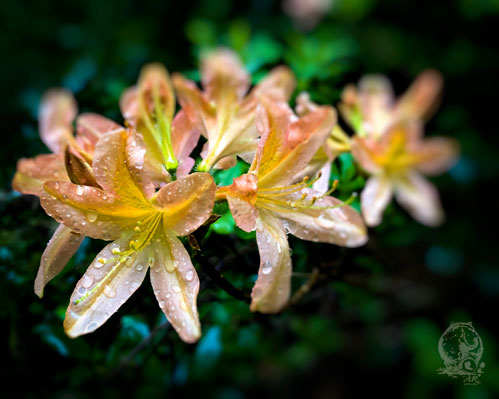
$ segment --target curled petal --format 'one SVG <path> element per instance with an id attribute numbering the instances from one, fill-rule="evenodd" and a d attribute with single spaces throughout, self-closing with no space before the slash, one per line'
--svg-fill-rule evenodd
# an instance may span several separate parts
<path id="1" fill-rule="evenodd" d="M 77 284 L 71 298 L 64 322 L 64 329 L 68 336 L 74 338 L 94 331 L 107 321 L 111 315 L 115 313 L 137 289 L 142 283 L 147 272 L 148 258 L 149 254 L 147 250 L 137 253 L 133 253 L 126 256 L 119 252 L 121 248 L 127 247 L 130 237 L 129 235 L 106 246 L 97 256 Z"/>
<path id="2" fill-rule="evenodd" d="M 301 92 L 296 98 L 296 105 L 295 109 L 298 116 L 303 116 L 315 110 L 318 106 L 318 105 L 311 101 L 310 96 L 308 92 Z"/>
<path id="3" fill-rule="evenodd" d="M 201 61 L 201 80 L 208 97 L 218 103 L 225 97 L 235 94 L 235 99 L 242 98 L 249 88 L 250 78 L 236 53 L 228 49 L 220 48 L 205 55 Z"/>
<path id="4" fill-rule="evenodd" d="M 434 70 L 426 70 L 420 74 L 402 97 L 400 98 L 395 107 L 394 112 L 401 120 L 409 120 L 413 119 L 418 120 L 428 118 L 434 111 L 438 104 L 438 98 L 443 85 L 443 79 L 439 72 Z"/>
<path id="5" fill-rule="evenodd" d="M 362 213 L 368 226 L 375 226 L 381 223 L 383 212 L 390 201 L 393 194 L 392 182 L 386 176 L 374 176 L 369 178 L 361 194 L 361 201 Z"/>
<path id="6" fill-rule="evenodd" d="M 67 182 L 50 181 L 45 184 L 45 192 L 40 196 L 42 206 L 49 215 L 75 232 L 80 233 L 93 238 L 109 240 L 119 237 L 122 231 L 133 227 L 137 221 L 146 218 L 150 212 L 131 207 L 119 201 L 111 195 L 97 188 L 77 185 Z"/>
<path id="7" fill-rule="evenodd" d="M 276 313 L 283 309 L 289 298 L 291 289 L 291 276 L 292 268 L 288 242 L 285 230 L 281 223 L 278 219 L 263 211 L 260 211 L 260 217 L 257 223 L 256 233 L 258 248 L 260 256 L 260 266 L 257 279 L 252 291 L 252 300 L 250 306 L 250 310 L 254 312 L 257 311 L 263 313 Z"/>
<path id="8" fill-rule="evenodd" d="M 70 147 L 67 147 L 65 151 L 64 158 L 67 173 L 69 178 L 72 183 L 95 187 L 100 187 L 97 183 L 93 174 L 93 172 L 89 164 L 85 160 L 78 156 L 74 154 Z"/>
<path id="9" fill-rule="evenodd" d="M 398 202 L 418 221 L 423 224 L 430 226 L 439 226 L 443 221 L 444 217 L 444 213 L 441 206 L 438 193 L 434 185 L 417 173 L 414 172 L 409 174 L 405 178 L 398 181 L 395 186 L 395 195 Z"/>
<path id="10" fill-rule="evenodd" d="M 420 171 L 426 174 L 433 175 L 437 175 L 445 172 L 456 162 L 459 152 L 459 147 L 456 141 L 451 139 L 439 137 L 423 140 L 420 145 L 414 151 L 415 155 L 419 160 L 415 167 Z"/>
<path id="11" fill-rule="evenodd" d="M 367 241 L 366 228 L 359 213 L 349 205 L 345 205 L 339 200 L 330 196 L 322 197 L 320 193 L 311 189 L 304 189 L 299 193 L 292 194 L 287 197 L 291 204 L 295 201 L 296 207 L 293 211 L 280 213 L 277 209 L 274 214 L 279 216 L 287 230 L 292 234 L 302 239 L 319 242 L 323 242 L 348 247 L 356 247 L 364 245 Z M 317 197 L 312 206 L 306 206 L 307 201 L 312 200 Z M 300 207 L 300 200 L 305 206 Z M 301 199 L 304 194 L 306 198 Z"/>
<path id="12" fill-rule="evenodd" d="M 23 158 L 18 161 L 17 170 L 12 183 L 13 189 L 24 194 L 29 194 L 39 196 L 44 192 L 43 187 L 46 181 L 55 180 L 69 180 L 67 174 L 64 162 L 63 156 L 59 154 L 45 154 L 32 158 Z"/>
<path id="13" fill-rule="evenodd" d="M 60 224 L 54 233 L 42 255 L 40 267 L 35 280 L 34 289 L 36 295 L 42 298 L 45 285 L 58 274 L 62 271 L 65 266 L 77 250 L 84 239 L 83 235 L 75 233 L 65 226 Z"/>
<path id="14" fill-rule="evenodd" d="M 99 185 L 107 192 L 115 196 L 120 200 L 130 205 L 139 209 L 149 209 L 150 205 L 134 179 L 132 174 L 127 165 L 127 156 L 126 147 L 127 135 L 124 129 L 109 133 L 103 136 L 96 146 L 93 164 L 93 169 L 95 177 Z"/>
<path id="15" fill-rule="evenodd" d="M 113 121 L 100 115 L 92 113 L 86 113 L 79 115 L 76 122 L 77 128 L 76 141 L 84 151 L 85 151 L 92 156 L 97 143 L 102 136 L 107 133 L 121 129 L 123 128 Z"/>
<path id="16" fill-rule="evenodd" d="M 42 140 L 51 151 L 55 153 L 60 153 L 64 148 L 73 138 L 73 134 L 72 123 L 77 113 L 77 107 L 76 102 L 73 96 L 69 91 L 62 89 L 52 89 L 44 93 L 39 110 L 39 122 L 40 136 Z"/>
<path id="17" fill-rule="evenodd" d="M 152 244 L 154 249 L 150 275 L 153 288 L 160 307 L 183 341 L 190 343 L 196 342 L 201 335 L 200 325 L 196 302 L 199 289 L 199 279 L 193 266 L 189 255 L 178 238 L 173 233 L 165 231 L 161 244 Z"/>
<path id="18" fill-rule="evenodd" d="M 157 195 L 157 201 L 164 215 L 163 219 L 166 226 L 177 233 L 177 235 L 184 236 L 193 232 L 209 218 L 213 209 L 215 196 L 216 186 L 212 177 L 207 173 L 194 173 L 167 184 L 160 189 Z"/>

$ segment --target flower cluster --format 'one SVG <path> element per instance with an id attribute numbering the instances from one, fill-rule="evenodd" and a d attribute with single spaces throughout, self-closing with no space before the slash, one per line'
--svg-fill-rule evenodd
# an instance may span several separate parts
<path id="1" fill-rule="evenodd" d="M 78 116 L 76 101 L 70 93 L 61 89 L 50 90 L 42 99 L 39 116 L 41 139 L 53 153 L 19 161 L 13 185 L 20 192 L 38 196 L 46 213 L 60 223 L 43 254 L 35 285 L 35 293 L 42 298 L 45 285 L 61 271 L 86 237 L 111 241 L 96 257 L 75 287 L 64 321 L 65 332 L 72 337 L 92 332 L 104 323 L 140 286 L 148 271 L 158 304 L 171 324 L 185 342 L 195 342 L 201 335 L 197 304 L 199 279 L 188 252 L 179 237 L 187 236 L 209 221 L 216 201 L 226 201 L 237 226 L 246 232 L 255 231 L 260 259 L 258 276 L 252 291 L 250 309 L 264 313 L 276 313 L 283 309 L 290 297 L 292 266 L 287 233 L 302 239 L 350 247 L 363 246 L 367 240 L 366 225 L 377 225 L 392 195 L 420 222 L 430 225 L 440 224 L 443 215 L 436 191 L 420 174 L 443 172 L 451 165 L 457 154 L 456 143 L 444 138 L 422 139 L 422 123 L 433 108 L 441 83 L 439 75 L 432 71 L 424 72 L 401 99 L 394 102 L 389 82 L 383 77 L 365 77 L 357 88 L 348 86 L 338 109 L 355 134 L 351 138 L 338 126 L 336 111 L 332 106 L 314 104 L 305 92 L 297 96 L 295 112 L 288 104 L 296 85 L 292 71 L 283 66 L 273 69 L 255 86 L 250 89 L 250 77 L 237 56 L 231 50 L 219 49 L 204 56 L 201 65 L 201 87 L 179 74 L 170 77 L 163 65 L 151 64 L 144 67 L 136 85 L 126 90 L 121 97 L 120 106 L 124 120 L 123 126 L 97 114 L 85 113 Z M 362 216 L 349 204 L 331 196 L 338 182 L 330 182 L 331 162 L 343 152 L 349 152 L 370 177 L 361 195 Z M 248 172 L 234 179 L 231 185 L 217 187 L 211 173 L 214 169 L 226 169 L 235 165 L 237 157 L 250 164 Z M 202 136 L 205 140 L 200 162 L 191 156 Z M 181 109 L 176 112 L 176 95 Z"/>

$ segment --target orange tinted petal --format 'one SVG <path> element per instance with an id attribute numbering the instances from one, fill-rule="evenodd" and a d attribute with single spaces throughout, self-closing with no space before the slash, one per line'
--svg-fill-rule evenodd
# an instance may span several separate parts
<path id="1" fill-rule="evenodd" d="M 63 157 L 59 154 L 45 154 L 32 158 L 21 158 L 17 164 L 17 170 L 12 183 L 13 189 L 24 194 L 30 194 L 40 196 L 44 191 L 43 186 L 47 181 L 54 180 L 69 180 L 67 175 Z"/>
<path id="2" fill-rule="evenodd" d="M 250 82 L 250 78 L 236 53 L 228 49 L 220 48 L 203 56 L 201 62 L 201 81 L 208 97 L 216 102 L 217 106 L 224 101 L 223 98 L 235 94 L 235 99 L 241 99 L 248 90 Z"/>
<path id="3" fill-rule="evenodd" d="M 42 298 L 45 285 L 53 278 L 62 271 L 70 259 L 78 249 L 84 238 L 83 235 L 75 233 L 65 226 L 60 224 L 54 233 L 42 255 L 40 267 L 38 271 L 34 285 L 35 294 Z"/>
<path id="4" fill-rule="evenodd" d="M 248 97 L 253 97 L 258 98 L 263 95 L 271 97 L 274 101 L 282 101 L 287 102 L 290 98 L 296 86 L 296 80 L 291 70 L 285 66 L 278 66 L 270 71 L 254 88 L 250 93 Z"/>
<path id="5" fill-rule="evenodd" d="M 459 152 L 459 146 L 456 141 L 448 138 L 439 137 L 423 140 L 418 147 L 414 150 L 414 154 L 420 161 L 414 166 L 420 171 L 426 174 L 437 175 L 446 172 L 456 162 Z"/>
<path id="6" fill-rule="evenodd" d="M 45 193 L 41 194 L 41 204 L 49 216 L 62 223 L 75 232 L 94 238 L 108 240 L 118 238 L 123 230 L 133 229 L 136 222 L 147 217 L 150 212 L 130 207 L 119 201 L 111 195 L 97 188 L 77 185 L 67 182 L 56 182 L 52 181 L 45 184 Z"/>
<path id="7" fill-rule="evenodd" d="M 260 212 L 260 217 L 257 223 L 256 233 L 258 248 L 260 256 L 260 266 L 257 279 L 252 291 L 252 299 L 250 307 L 250 311 L 257 311 L 263 313 L 277 313 L 285 306 L 289 298 L 291 289 L 291 272 L 292 272 L 288 241 L 284 228 L 278 219 L 265 212 Z"/>
<path id="8" fill-rule="evenodd" d="M 199 289 L 199 279 L 193 266 L 189 255 L 178 238 L 170 232 L 166 232 L 160 244 L 154 243 L 151 250 L 154 254 L 154 259 L 151 265 L 151 282 L 160 307 L 183 341 L 190 343 L 196 342 L 201 335 L 200 325 L 196 302 Z"/>
<path id="9" fill-rule="evenodd" d="M 358 164 L 366 171 L 370 173 L 376 173 L 380 172 L 382 168 L 376 160 L 376 153 L 381 151 L 381 147 L 369 138 L 364 138 L 356 136 L 352 138 L 351 147 L 352 154 Z"/>
<path id="10" fill-rule="evenodd" d="M 281 155 L 278 158 L 271 155 L 277 152 L 279 139 L 275 144 L 267 146 L 267 140 L 273 135 L 271 126 L 271 132 L 265 141 L 262 158 L 260 162 L 259 183 L 260 187 L 269 187 L 279 185 L 285 185 L 293 182 L 298 174 L 302 171 L 325 141 L 336 122 L 336 113 L 332 107 L 320 107 L 315 111 L 310 113 L 290 124 L 287 133 L 287 140 L 284 144 L 284 148 Z M 263 167 L 266 173 L 261 173 Z M 277 130 L 280 125 L 275 125 Z M 270 114 L 274 111 L 270 110 Z"/>
<path id="11" fill-rule="evenodd" d="M 109 119 L 97 114 L 91 113 L 86 113 L 79 115 L 76 122 L 77 128 L 76 141 L 88 154 L 92 155 L 99 139 L 105 134 L 116 130 L 123 129 L 120 125 Z"/>
<path id="12" fill-rule="evenodd" d="M 408 119 L 427 119 L 433 112 L 438 104 L 438 100 L 443 84 L 443 79 L 439 72 L 434 70 L 425 70 L 420 74 L 406 92 L 399 100 L 396 105 L 394 111 L 397 116 L 403 120 Z"/>
<path id="13" fill-rule="evenodd" d="M 69 91 L 62 89 L 51 89 L 44 93 L 39 110 L 39 127 L 41 139 L 52 152 L 57 153 L 61 152 L 64 148 L 73 138 L 73 132 L 72 123 L 77 113 L 77 107 L 76 102 L 73 96 Z"/>
<path id="14" fill-rule="evenodd" d="M 95 149 L 95 153 L 93 163 L 93 170 L 97 181 L 102 188 L 107 192 L 117 197 L 120 201 L 125 202 L 130 206 L 140 209 L 150 209 L 151 207 L 141 190 L 134 179 L 132 173 L 128 167 L 126 147 L 127 135 L 124 129 L 118 131 L 112 132 L 105 135 L 99 141 Z"/>
<path id="15" fill-rule="evenodd" d="M 77 284 L 71 298 L 64 322 L 64 330 L 70 337 L 74 338 L 94 331 L 108 320 L 110 316 L 116 312 L 137 289 L 141 284 L 147 272 L 148 258 L 149 254 L 146 250 L 139 253 L 134 253 L 126 257 L 120 254 L 115 254 L 116 249 L 127 247 L 130 237 L 129 235 L 106 246 L 97 256 Z"/>
<path id="16" fill-rule="evenodd" d="M 245 200 L 238 197 L 227 195 L 227 201 L 232 215 L 238 227 L 247 232 L 255 230 L 256 221 L 258 217 L 258 212 L 255 206 L 249 202 Z"/>
<path id="17" fill-rule="evenodd" d="M 164 223 L 167 228 L 175 231 L 177 235 L 182 236 L 190 234 L 205 222 L 211 214 L 214 204 L 216 186 L 212 177 L 207 173 L 194 173 L 167 184 L 159 190 L 157 197 L 157 201 L 164 215 Z"/>

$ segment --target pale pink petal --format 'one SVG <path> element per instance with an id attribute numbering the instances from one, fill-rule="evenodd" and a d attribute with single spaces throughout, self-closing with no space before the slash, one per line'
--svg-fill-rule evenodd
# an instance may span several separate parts
<path id="1" fill-rule="evenodd" d="M 271 100 L 288 102 L 296 86 L 296 80 L 291 70 L 285 66 L 278 66 L 270 71 L 252 90 L 247 98 L 254 98 L 258 99 L 262 96 L 268 96 L 273 99 Z"/>
<path id="2" fill-rule="evenodd" d="M 362 78 L 359 83 L 358 101 L 362 113 L 363 123 L 363 127 L 368 135 L 374 137 L 380 137 L 388 126 L 393 122 L 392 117 L 392 109 L 394 101 L 394 95 L 392 86 L 390 82 L 385 76 L 377 75 L 369 75 Z"/>
<path id="3" fill-rule="evenodd" d="M 187 169 L 186 165 L 182 166 L 186 161 L 190 164 L 190 160 L 189 156 L 196 146 L 199 140 L 201 132 L 199 128 L 195 126 L 184 111 L 180 110 L 176 115 L 172 123 L 172 144 L 174 153 L 179 163 L 179 167 L 177 170 L 182 167 L 183 171 Z"/>
<path id="4" fill-rule="evenodd" d="M 257 225 L 256 233 L 258 248 L 260 256 L 260 266 L 257 279 L 252 291 L 252 298 L 250 310 L 254 312 L 257 311 L 263 313 L 277 313 L 284 307 L 289 299 L 291 288 L 291 276 L 292 268 L 288 242 L 285 230 L 280 221 L 276 217 L 272 216 L 264 211 L 259 211 L 260 215 Z"/>
<path id="5" fill-rule="evenodd" d="M 152 244 L 151 250 L 154 255 L 150 275 L 153 288 L 160 307 L 183 341 L 190 343 L 196 342 L 201 336 L 200 322 L 196 304 L 199 287 L 199 279 L 188 253 L 178 238 L 171 232 L 166 231 L 160 244 L 156 243 Z"/>
<path id="6" fill-rule="evenodd" d="M 40 197 L 42 206 L 48 214 L 60 223 L 64 224 L 73 231 L 93 238 L 109 240 L 119 237 L 123 230 L 132 229 L 136 222 L 146 217 L 153 209 L 143 210 L 130 207 L 119 201 L 111 195 L 95 187 L 82 186 L 67 182 L 50 181 L 45 184 L 45 191 Z"/>
<path id="7" fill-rule="evenodd" d="M 414 154 L 420 160 L 415 166 L 418 170 L 426 174 L 432 175 L 436 175 L 446 172 L 456 162 L 459 152 L 459 144 L 454 140 L 441 137 L 437 137 L 423 140 L 418 148 L 414 149 Z"/>
<path id="8" fill-rule="evenodd" d="M 413 119 L 418 120 L 428 118 L 433 112 L 438 104 L 438 100 L 443 84 L 443 79 L 439 72 L 434 70 L 425 70 L 420 74 L 402 97 L 398 101 L 393 112 L 400 120 L 409 120 Z"/>
<path id="9" fill-rule="evenodd" d="M 124 119 L 131 122 L 131 123 L 135 124 L 138 117 L 138 110 L 137 91 L 137 87 L 133 86 L 125 90 L 121 96 L 119 103 L 121 112 Z"/>
<path id="10" fill-rule="evenodd" d="M 222 169 L 224 170 L 229 169 L 233 167 L 237 164 L 237 158 L 233 156 L 229 156 L 221 159 L 212 167 L 215 169 Z"/>
<path id="11" fill-rule="evenodd" d="M 53 278 L 62 271 L 70 259 L 78 249 L 84 238 L 83 235 L 75 233 L 61 223 L 56 230 L 48 243 L 46 248 L 42 255 L 40 267 L 37 274 L 34 285 L 35 294 L 42 298 L 45 285 Z"/>
<path id="12" fill-rule="evenodd" d="M 126 149 L 127 135 L 124 129 L 103 135 L 95 149 L 95 153 L 93 161 L 93 169 L 95 177 L 99 185 L 107 192 L 115 196 L 120 200 L 131 206 L 141 209 L 148 209 L 150 205 L 141 189 L 135 181 L 132 173 L 127 165 L 127 153 Z"/>
<path id="13" fill-rule="evenodd" d="M 320 176 L 313 184 L 312 188 L 319 193 L 324 193 L 328 191 L 329 189 L 329 183 L 331 171 L 331 164 L 332 163 L 328 162 L 324 164 L 324 165 L 320 170 L 319 172 Z"/>
<path id="14" fill-rule="evenodd" d="M 318 106 L 319 105 L 311 101 L 310 96 L 308 92 L 301 92 L 296 98 L 296 105 L 295 109 L 298 116 L 303 116 L 317 109 Z"/>
<path id="15" fill-rule="evenodd" d="M 126 236 L 112 243 L 107 245 L 97 256 L 77 284 L 72 294 L 64 323 L 64 329 L 68 336 L 74 338 L 94 331 L 107 321 L 128 299 L 142 283 L 147 272 L 150 252 L 146 250 L 138 253 L 134 252 L 129 254 L 117 253 L 127 247 L 131 237 Z"/>
<path id="16" fill-rule="evenodd" d="M 62 154 L 44 154 L 31 158 L 21 158 L 17 164 L 17 170 L 12 183 L 13 189 L 24 194 L 29 194 L 39 196 L 44 192 L 43 185 L 50 180 L 69 180 L 67 175 Z"/>
<path id="17" fill-rule="evenodd" d="M 55 153 L 60 153 L 64 148 L 73 138 L 73 132 L 72 123 L 77 114 L 77 104 L 72 94 L 68 91 L 64 89 L 51 89 L 44 93 L 39 110 L 39 124 L 40 136 L 42 140 L 51 151 Z"/>
<path id="18" fill-rule="evenodd" d="M 339 200 L 330 196 L 320 198 L 321 193 L 311 189 L 302 189 L 300 192 L 288 195 L 285 198 L 291 206 L 284 212 L 280 212 L 276 209 L 273 214 L 279 217 L 288 231 L 292 234 L 302 239 L 311 241 L 322 242 L 349 247 L 356 247 L 364 245 L 367 241 L 366 228 L 362 219 L 359 213 L 349 205 L 345 205 Z M 312 206 L 311 202 L 315 196 L 316 199 Z"/>
<path id="19" fill-rule="evenodd" d="M 100 115 L 92 113 L 86 113 L 79 115 L 76 122 L 77 128 L 76 141 L 88 154 L 93 155 L 95 147 L 98 141 L 104 134 L 121 129 L 121 126 L 113 121 Z"/>
<path id="20" fill-rule="evenodd" d="M 383 212 L 393 196 L 393 191 L 392 182 L 386 176 L 373 176 L 368 179 L 364 188 L 361 194 L 361 202 L 362 212 L 365 221 L 368 226 L 376 226 L 381 223 Z"/>
<path id="21" fill-rule="evenodd" d="M 215 100 L 215 102 L 223 102 L 223 97 L 231 94 L 232 92 L 236 94 L 237 98 L 242 98 L 249 88 L 250 78 L 236 53 L 231 50 L 224 48 L 220 48 L 216 50 L 206 54 L 202 57 L 201 64 L 201 82 L 207 94 L 208 98 Z"/>
<path id="22" fill-rule="evenodd" d="M 253 231 L 255 229 L 256 221 L 258 217 L 258 212 L 255 206 L 249 202 L 245 200 L 238 197 L 227 195 L 227 201 L 232 215 L 238 227 L 247 232 Z"/>
<path id="23" fill-rule="evenodd" d="M 175 231 L 177 235 L 184 236 L 193 232 L 207 220 L 211 214 L 214 205 L 216 186 L 212 177 L 207 173 L 194 173 L 167 184 L 160 189 L 157 195 L 157 201 L 163 213 L 163 218 L 165 226 L 169 229 Z"/>
<path id="24" fill-rule="evenodd" d="M 416 220 L 423 224 L 430 226 L 438 226 L 444 221 L 444 213 L 440 201 L 438 193 L 434 185 L 417 173 L 414 172 L 407 175 L 405 179 L 401 179 L 396 183 L 395 190 L 396 199 Z"/>

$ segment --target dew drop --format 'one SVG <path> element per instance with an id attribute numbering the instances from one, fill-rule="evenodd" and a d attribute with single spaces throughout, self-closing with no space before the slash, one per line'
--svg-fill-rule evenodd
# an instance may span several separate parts
<path id="1" fill-rule="evenodd" d="M 140 264 L 137 264 L 136 266 L 136 270 L 139 271 L 143 270 L 144 266 Z"/>
<path id="2" fill-rule="evenodd" d="M 111 287 L 112 286 L 106 285 L 104 289 L 104 295 L 108 297 L 108 298 L 112 298 L 116 296 L 116 290 Z"/>
<path id="3" fill-rule="evenodd" d="M 173 263 L 174 268 L 177 268 L 179 266 L 179 262 L 176 260 L 174 260 Z"/>
<path id="4" fill-rule="evenodd" d="M 266 275 L 270 274 L 272 270 L 272 265 L 268 262 L 264 264 L 262 268 L 262 274 Z"/>
<path id="5" fill-rule="evenodd" d="M 160 308 L 164 308 L 165 306 L 165 301 L 159 301 L 159 304 Z"/>
<path id="6" fill-rule="evenodd" d="M 99 268 L 103 267 L 107 260 L 106 258 L 100 257 L 102 258 L 98 258 L 97 262 L 95 262 L 94 267 L 98 269 Z"/>
<path id="7" fill-rule="evenodd" d="M 87 332 L 91 332 L 95 330 L 98 326 L 99 325 L 95 322 L 91 322 L 93 323 L 88 324 L 86 330 Z"/>
<path id="8" fill-rule="evenodd" d="M 78 289 L 78 293 L 81 295 L 84 295 L 86 292 L 86 290 L 83 286 Z"/>
<path id="9" fill-rule="evenodd" d="M 78 186 L 76 190 L 76 194 L 80 196 L 83 195 L 84 191 L 85 190 L 83 186 Z"/>
<path id="10" fill-rule="evenodd" d="M 194 275 L 193 271 L 190 270 L 186 273 L 185 278 L 189 282 L 193 280 L 194 276 Z"/>
<path id="11" fill-rule="evenodd" d="M 180 287 L 176 285 L 177 286 L 173 286 L 172 289 L 175 293 L 180 293 L 181 291 Z"/>
<path id="12" fill-rule="evenodd" d="M 130 289 L 131 292 L 133 292 L 138 288 L 139 284 L 136 282 L 135 282 L 131 284 L 129 289 Z"/>
<path id="13" fill-rule="evenodd" d="M 97 219 L 97 214 L 89 212 L 86 215 L 86 219 L 91 223 L 95 222 Z"/>
<path id="14" fill-rule="evenodd" d="M 88 275 L 84 275 L 81 281 L 81 283 L 82 287 L 87 288 L 89 288 L 92 284 L 94 280 L 93 277 L 92 277 Z M 98 261 L 97 263 L 99 263 Z"/>

